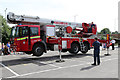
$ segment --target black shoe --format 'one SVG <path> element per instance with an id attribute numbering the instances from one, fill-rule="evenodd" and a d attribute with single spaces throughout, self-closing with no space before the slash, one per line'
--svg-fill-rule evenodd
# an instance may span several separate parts
<path id="1" fill-rule="evenodd" d="M 97 65 L 93 63 L 93 64 L 90 65 Z"/>
<path id="2" fill-rule="evenodd" d="M 97 64 L 100 65 L 100 63 Z"/>

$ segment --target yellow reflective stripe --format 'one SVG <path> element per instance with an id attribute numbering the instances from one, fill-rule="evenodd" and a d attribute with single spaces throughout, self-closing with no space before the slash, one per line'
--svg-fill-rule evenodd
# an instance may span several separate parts
<path id="1" fill-rule="evenodd" d="M 35 37 L 30 37 L 30 39 L 39 38 L 41 37 L 39 36 L 33 36 Z"/>
<path id="2" fill-rule="evenodd" d="M 20 39 L 23 40 L 29 37 L 24 37 Z"/>
<path id="3" fill-rule="evenodd" d="M 19 40 L 21 40 L 21 38 L 16 39 Z"/>
<path id="4" fill-rule="evenodd" d="M 46 36 L 49 37 L 56 37 L 54 36 Z"/>
<path id="5" fill-rule="evenodd" d="M 28 37 L 22 37 L 24 38 L 19 38 L 16 40 L 23 40 L 27 38 L 28 40 Z M 35 37 L 30 37 L 30 39 L 39 38 L 41 37 L 39 36 L 33 36 Z"/>
<path id="6" fill-rule="evenodd" d="M 23 40 L 29 37 L 22 37 L 24 38 L 19 38 L 16 40 Z"/>

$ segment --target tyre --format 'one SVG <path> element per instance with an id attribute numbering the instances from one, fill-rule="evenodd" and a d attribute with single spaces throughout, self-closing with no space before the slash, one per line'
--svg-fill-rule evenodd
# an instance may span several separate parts
<path id="1" fill-rule="evenodd" d="M 33 55 L 35 56 L 39 56 L 43 55 L 44 48 L 43 45 L 37 44 L 33 47 Z"/>
<path id="2" fill-rule="evenodd" d="M 85 54 L 86 53 L 88 52 L 88 44 L 86 43 L 84 43 L 85 49 L 84 51 L 80 51 Z"/>
<path id="3" fill-rule="evenodd" d="M 32 54 L 32 52 L 31 51 L 27 51 L 24 53 L 28 54 Z"/>
<path id="4" fill-rule="evenodd" d="M 67 52 L 67 49 L 62 49 L 62 52 Z"/>
<path id="5" fill-rule="evenodd" d="M 77 54 L 79 51 L 79 45 L 75 43 L 74 42 L 71 46 L 71 49 L 68 51 L 72 54 Z"/>

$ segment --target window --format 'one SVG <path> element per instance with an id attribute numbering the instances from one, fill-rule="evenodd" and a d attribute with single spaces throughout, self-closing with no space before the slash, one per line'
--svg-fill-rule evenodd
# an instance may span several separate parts
<path id="1" fill-rule="evenodd" d="M 18 37 L 19 37 L 19 27 L 16 27 L 16 32 L 15 36 Z"/>
<path id="2" fill-rule="evenodd" d="M 19 36 L 22 37 L 22 27 L 19 27 Z"/>
<path id="3" fill-rule="evenodd" d="M 31 27 L 30 30 L 31 31 L 30 36 L 33 36 L 38 35 L 38 27 Z"/>
<path id="4" fill-rule="evenodd" d="M 13 27 L 11 33 L 11 37 L 19 37 L 19 27 Z"/>
<path id="5" fill-rule="evenodd" d="M 28 34 L 28 29 L 27 28 L 29 27 L 24 26 L 26 27 L 22 27 L 22 36 L 27 36 Z"/>
<path id="6" fill-rule="evenodd" d="M 19 30 L 18 36 L 19 35 L 21 37 L 27 36 L 28 34 L 28 27 L 26 26 L 22 26 L 24 27 L 19 27 L 18 31 Z"/>
<path id="7" fill-rule="evenodd" d="M 11 33 L 11 37 L 15 37 L 15 33 L 16 27 L 12 27 Z"/>

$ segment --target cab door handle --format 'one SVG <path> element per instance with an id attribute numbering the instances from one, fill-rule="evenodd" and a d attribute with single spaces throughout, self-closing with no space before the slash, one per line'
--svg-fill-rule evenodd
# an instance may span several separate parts
<path id="1" fill-rule="evenodd" d="M 25 40 L 27 41 L 27 37 Z"/>

